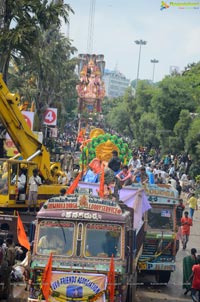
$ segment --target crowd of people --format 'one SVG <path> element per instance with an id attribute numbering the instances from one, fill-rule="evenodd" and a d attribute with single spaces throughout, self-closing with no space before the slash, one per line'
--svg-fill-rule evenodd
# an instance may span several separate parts
<path id="1" fill-rule="evenodd" d="M 0 294 L 0 299 L 8 299 L 9 296 L 11 292 L 11 281 L 28 281 L 28 277 L 27 272 L 29 270 L 30 260 L 30 256 L 28 262 L 24 261 L 26 258 L 26 254 L 24 249 L 20 246 L 15 244 L 11 236 L 9 236 L 5 239 L 1 237 L 0 240 L 0 281 L 1 285 Z"/>

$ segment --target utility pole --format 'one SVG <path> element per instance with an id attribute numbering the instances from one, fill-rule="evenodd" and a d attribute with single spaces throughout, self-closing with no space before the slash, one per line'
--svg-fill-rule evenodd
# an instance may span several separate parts
<path id="1" fill-rule="evenodd" d="M 94 22 L 95 12 L 95 8 L 96 0 L 90 0 L 90 11 L 89 15 L 88 32 L 87 49 L 87 53 L 90 54 L 92 54 L 93 48 L 93 43 L 94 27 Z"/>
<path id="2" fill-rule="evenodd" d="M 135 42 L 138 46 L 139 44 L 139 53 L 138 64 L 137 73 L 136 88 L 138 83 L 139 77 L 140 63 L 141 51 L 141 47 L 142 45 L 146 45 L 147 43 L 148 42 L 141 39 L 140 40 L 136 40 Z"/>
<path id="3" fill-rule="evenodd" d="M 152 59 L 151 62 L 153 65 L 153 71 L 152 78 L 152 82 L 154 82 L 155 66 L 155 64 L 160 62 L 158 61 L 160 60 L 154 59 Z"/>

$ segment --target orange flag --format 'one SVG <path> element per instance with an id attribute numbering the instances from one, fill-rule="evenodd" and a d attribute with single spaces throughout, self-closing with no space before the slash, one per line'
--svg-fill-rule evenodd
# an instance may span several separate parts
<path id="1" fill-rule="evenodd" d="M 78 185 L 79 180 L 80 180 L 81 175 L 81 171 L 74 180 L 70 187 L 68 189 L 66 193 L 67 194 L 73 194 L 74 192 L 74 191 Z"/>
<path id="2" fill-rule="evenodd" d="M 104 166 L 102 166 L 101 172 L 100 183 L 99 191 L 99 195 L 102 199 L 104 196 Z"/>
<path id="3" fill-rule="evenodd" d="M 50 293 L 51 282 L 52 274 L 52 252 L 49 257 L 47 265 L 46 265 L 42 279 L 42 291 L 46 302 L 48 302 L 49 297 Z"/>
<path id="4" fill-rule="evenodd" d="M 108 274 L 108 288 L 110 297 L 109 301 L 112 302 L 114 302 L 115 290 L 115 269 L 114 260 L 113 253 L 110 261 L 110 266 Z"/>
<path id="5" fill-rule="evenodd" d="M 26 235 L 23 224 L 18 212 L 17 213 L 18 217 L 17 222 L 17 234 L 19 243 L 28 250 L 30 250 L 30 244 Z"/>

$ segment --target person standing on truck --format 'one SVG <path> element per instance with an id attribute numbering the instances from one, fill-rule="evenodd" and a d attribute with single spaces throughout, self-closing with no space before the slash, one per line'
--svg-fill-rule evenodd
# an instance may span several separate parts
<path id="1" fill-rule="evenodd" d="M 185 211 L 184 213 L 184 217 L 181 218 L 181 226 L 182 236 L 182 240 L 183 250 L 185 250 L 188 242 L 189 241 L 190 229 L 190 228 L 193 224 L 192 220 L 189 216 L 188 218 L 188 211 Z"/>
<path id="2" fill-rule="evenodd" d="M 34 169 L 33 170 L 33 175 L 30 177 L 29 182 L 29 188 L 28 205 L 28 209 L 27 213 L 30 213 L 30 209 L 33 203 L 34 211 L 34 215 L 36 212 L 36 208 L 38 192 L 38 188 L 42 183 L 40 176 L 38 174 L 38 169 L 36 168 Z"/>
<path id="3" fill-rule="evenodd" d="M 115 150 L 113 150 L 112 153 L 113 156 L 108 163 L 108 167 L 112 170 L 114 171 L 114 175 L 117 175 L 120 171 L 122 163 L 120 157 L 119 159 L 118 152 Z"/>

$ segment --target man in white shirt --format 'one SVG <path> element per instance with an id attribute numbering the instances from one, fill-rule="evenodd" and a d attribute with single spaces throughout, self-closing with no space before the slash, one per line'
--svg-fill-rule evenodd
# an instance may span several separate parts
<path id="1" fill-rule="evenodd" d="M 38 187 L 42 184 L 40 176 L 38 174 L 38 169 L 34 169 L 33 172 L 33 176 L 30 177 L 29 182 L 29 188 L 28 205 L 28 209 L 27 213 L 29 213 L 32 205 L 34 206 L 34 214 L 36 211 L 37 198 L 38 192 Z"/>
<path id="2" fill-rule="evenodd" d="M 133 171 L 140 168 L 141 166 L 141 161 L 137 158 L 137 154 L 133 152 L 132 155 L 132 157 L 129 161 L 128 166 L 129 170 Z"/>
<path id="3" fill-rule="evenodd" d="M 18 193 L 21 194 L 19 193 L 24 193 L 25 189 L 26 181 L 26 176 L 23 169 L 20 169 L 19 172 L 18 177 L 16 174 L 12 181 L 12 184 L 15 184 L 17 182 Z"/>

